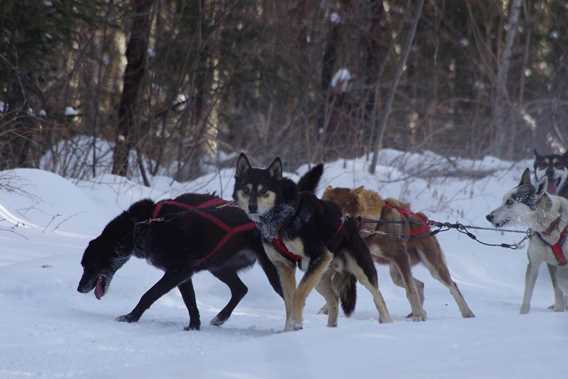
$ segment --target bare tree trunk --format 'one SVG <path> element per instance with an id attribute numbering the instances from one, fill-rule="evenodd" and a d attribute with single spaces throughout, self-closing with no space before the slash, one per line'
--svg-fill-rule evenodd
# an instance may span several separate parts
<path id="1" fill-rule="evenodd" d="M 378 159 L 378 152 L 382 144 L 383 138 L 390 114 L 395 94 L 403 72 L 414 41 L 418 24 L 421 18 L 424 0 L 417 0 L 415 12 L 415 17 L 412 23 L 411 29 L 408 34 L 397 71 L 391 88 L 388 95 L 386 104 L 376 131 L 374 133 L 372 143 L 373 154 L 371 164 L 369 168 L 369 172 L 374 175 Z"/>
<path id="2" fill-rule="evenodd" d="M 154 0 L 132 0 L 134 11 L 129 40 L 127 44 L 126 54 L 127 62 L 123 78 L 123 89 L 118 112 L 118 132 L 117 132 L 112 171 L 114 175 L 127 176 L 129 161 L 129 152 L 136 143 L 132 135 L 135 124 L 135 115 L 138 95 L 146 69 L 146 63 L 149 35 L 151 27 L 151 10 Z"/>
<path id="3" fill-rule="evenodd" d="M 326 38 L 324 53 L 322 59 L 321 82 L 321 99 L 320 108 L 318 114 L 316 135 L 320 136 L 321 156 L 317 159 L 324 159 L 328 151 L 326 144 L 327 140 L 326 136 L 328 131 L 326 130 L 329 123 L 331 109 L 330 108 L 334 101 L 332 96 L 330 96 L 329 89 L 337 59 L 337 46 L 339 42 L 339 32 L 341 20 L 339 14 L 336 13 L 328 19 L 329 25 L 329 29 Z"/>
<path id="4" fill-rule="evenodd" d="M 519 17 L 522 0 L 513 0 L 511 4 L 509 19 L 507 25 L 507 32 L 505 46 L 498 63 L 497 71 L 496 90 L 496 99 L 493 110 L 494 126 L 496 134 L 494 150 L 498 157 L 503 157 L 507 152 L 506 148 L 507 144 L 507 139 L 511 134 L 513 129 L 508 125 L 512 123 L 506 121 L 510 113 L 507 108 L 509 102 L 507 88 L 508 75 L 511 61 L 512 49 L 518 26 Z"/>

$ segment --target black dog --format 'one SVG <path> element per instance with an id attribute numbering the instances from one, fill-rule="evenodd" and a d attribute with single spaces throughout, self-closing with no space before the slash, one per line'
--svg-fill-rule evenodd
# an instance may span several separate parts
<path id="1" fill-rule="evenodd" d="M 348 218 L 344 220 L 341 211 L 334 203 L 318 199 L 313 193 L 323 172 L 323 165 L 314 166 L 297 184 L 282 176 L 282 163 L 277 157 L 267 169 L 253 168 L 245 155 L 241 154 L 237 162 L 236 179 L 233 197 L 257 224 L 263 235 L 263 243 L 269 259 L 275 264 L 281 282 L 286 309 L 286 317 L 285 330 L 296 330 L 302 328 L 302 314 L 306 298 L 314 287 L 318 285 L 318 291 L 325 297 L 329 313 L 328 326 L 335 326 L 337 322 L 337 295 L 343 299 L 344 288 L 338 288 L 337 282 L 334 278 L 336 272 L 349 274 L 352 280 L 340 281 L 350 287 L 348 293 L 354 296 L 355 278 L 371 292 L 382 322 L 391 322 L 390 316 L 378 287 L 378 278 L 369 250 L 359 234 L 355 220 Z M 296 289 L 295 269 L 297 265 L 306 272 Z M 352 311 L 355 299 L 345 299 L 352 303 L 347 308 Z M 327 270 L 333 258 L 332 269 Z"/>
<path id="2" fill-rule="evenodd" d="M 200 318 L 191 277 L 197 271 L 208 270 L 231 289 L 231 299 L 210 323 L 219 326 L 227 320 L 236 306 L 249 290 L 239 278 L 236 272 L 252 266 L 257 258 L 277 294 L 282 294 L 276 270 L 265 254 L 258 232 L 245 213 L 237 207 L 221 205 L 224 201 L 211 195 L 193 194 L 184 194 L 172 200 L 155 203 L 151 200 L 142 200 L 135 203 L 109 223 L 100 235 L 89 243 L 81 261 L 84 271 L 78 287 L 78 292 L 87 293 L 95 288 L 95 296 L 99 299 L 107 292 L 114 273 L 133 255 L 145 259 L 154 266 L 166 272 L 162 278 L 144 294 L 134 309 L 116 320 L 135 323 L 156 300 L 177 286 L 189 312 L 190 322 L 186 330 L 200 329 Z"/>

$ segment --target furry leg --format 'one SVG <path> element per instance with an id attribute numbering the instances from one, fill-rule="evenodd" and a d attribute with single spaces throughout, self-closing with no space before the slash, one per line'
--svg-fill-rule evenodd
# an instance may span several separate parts
<path id="1" fill-rule="evenodd" d="M 360 266 L 356 262 L 351 256 L 347 255 L 346 258 L 347 264 L 346 269 L 353 274 L 362 285 L 372 294 L 375 305 L 379 314 L 379 323 L 388 323 L 393 322 L 383 297 L 378 287 L 378 283 L 371 283 L 368 277 Z"/>
<path id="2" fill-rule="evenodd" d="M 334 290 L 332 280 L 334 273 L 333 269 L 328 269 L 323 275 L 319 283 L 316 287 L 316 290 L 326 299 L 326 303 L 322 309 L 326 308 L 325 309 L 328 316 L 328 327 L 336 327 L 337 325 L 338 314 L 339 296 Z"/>
<path id="3" fill-rule="evenodd" d="M 231 315 L 234 309 L 243 297 L 247 294 L 248 290 L 247 286 L 243 283 L 235 272 L 212 272 L 213 275 L 228 286 L 231 292 L 231 298 L 226 306 L 211 320 L 210 324 L 216 326 L 221 326 Z"/>
<path id="4" fill-rule="evenodd" d="M 184 330 L 199 330 L 201 325 L 199 311 L 196 302 L 196 298 L 191 277 L 190 279 L 177 286 L 180 292 L 183 300 L 188 310 L 190 318 L 190 321 L 187 327 L 184 328 Z"/>
<path id="5" fill-rule="evenodd" d="M 525 289 L 522 304 L 520 311 L 521 314 L 527 314 L 530 309 L 530 304 L 532 297 L 534 288 L 538 274 L 539 264 L 534 263 L 529 260 L 526 273 L 525 280 Z"/>
<path id="6" fill-rule="evenodd" d="M 294 302 L 294 294 L 296 289 L 295 268 L 291 267 L 287 264 L 282 262 L 275 262 L 275 264 L 281 284 L 286 313 L 286 318 L 284 331 L 289 331 L 294 330 L 293 314 Z"/>
<path id="7" fill-rule="evenodd" d="M 319 283 L 322 276 L 326 270 L 327 270 L 332 259 L 332 255 L 326 250 L 322 256 L 318 259 L 311 260 L 307 271 L 300 283 L 294 294 L 293 307 L 293 318 L 295 323 L 294 328 L 297 329 L 302 329 L 303 325 L 303 310 L 306 298 L 315 286 Z"/>
<path id="8" fill-rule="evenodd" d="M 142 315 L 153 303 L 172 289 L 182 283 L 190 277 L 190 272 L 183 270 L 169 270 L 171 271 L 166 271 L 162 278 L 143 295 L 138 303 L 132 311 L 125 315 L 117 317 L 116 321 L 125 322 L 137 322 Z"/>
<path id="9" fill-rule="evenodd" d="M 566 308 L 565 297 L 563 292 L 558 284 L 557 275 L 557 267 L 553 265 L 547 264 L 548 269 L 550 276 L 554 292 L 555 303 L 551 308 L 556 312 L 563 312 Z"/>
<path id="10" fill-rule="evenodd" d="M 440 260 L 437 265 L 433 264 L 429 261 L 427 257 L 423 252 L 419 251 L 419 253 L 421 260 L 430 272 L 433 277 L 447 287 L 459 308 L 462 317 L 467 318 L 476 317 L 469 307 L 457 285 L 452 279 L 449 271 L 440 252 Z"/>
<path id="11" fill-rule="evenodd" d="M 412 312 L 411 318 L 415 321 L 426 321 L 426 313 L 422 307 L 422 302 L 421 304 L 419 293 L 416 286 L 415 281 L 412 275 L 410 265 L 407 254 L 403 254 L 401 253 L 393 260 L 390 266 L 391 272 L 391 277 L 393 277 L 392 272 L 393 268 L 398 271 L 398 279 L 402 280 L 402 285 L 405 289 L 407 298 L 411 306 Z"/>

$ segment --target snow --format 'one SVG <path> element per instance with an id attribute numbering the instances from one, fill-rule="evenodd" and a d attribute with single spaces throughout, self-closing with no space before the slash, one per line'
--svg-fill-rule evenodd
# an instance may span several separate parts
<path id="1" fill-rule="evenodd" d="M 67 116 L 75 116 L 79 114 L 79 113 L 74 107 L 70 106 L 66 106 L 64 111 L 64 115 Z"/>
<path id="2" fill-rule="evenodd" d="M 114 322 L 114 317 L 129 312 L 142 295 L 160 276 L 160 272 L 141 260 L 132 259 L 117 273 L 108 294 L 102 301 L 75 291 L 81 274 L 80 259 L 88 240 L 98 234 L 106 223 L 132 202 L 143 197 L 166 198 L 187 191 L 214 191 L 230 199 L 233 181 L 231 169 L 209 174 L 190 183 L 178 183 L 166 177 L 155 177 L 151 189 L 120 177 L 105 174 L 89 181 L 71 181 L 48 171 L 21 169 L 0 173 L 21 191 L 15 192 L 0 191 L 0 307 L 2 314 L 0 332 L 0 378 L 93 378 L 110 377 L 133 378 L 172 377 L 212 378 L 340 378 L 349 377 L 440 378 L 530 378 L 562 375 L 568 343 L 568 315 L 547 310 L 553 298 L 547 272 L 542 268 L 529 315 L 519 315 L 526 263 L 526 253 L 482 246 L 457 233 L 448 232 L 438 235 L 453 276 L 477 318 L 463 320 L 450 294 L 421 267 L 414 268 L 415 275 L 425 283 L 427 322 L 415 323 L 404 318 L 410 309 L 403 290 L 393 285 L 385 267 L 379 267 L 380 287 L 395 322 L 380 325 L 369 294 L 359 286 L 356 312 L 350 319 L 340 316 L 338 328 L 326 328 L 326 316 L 315 314 L 324 301 L 315 291 L 308 297 L 303 331 L 281 334 L 284 323 L 283 305 L 257 266 L 241 275 L 250 290 L 227 323 L 219 328 L 206 324 L 224 305 L 230 296 L 226 287 L 206 272 L 195 275 L 195 285 L 203 326 L 202 331 L 183 332 L 189 317 L 179 294 L 173 290 L 150 308 L 136 325 Z M 392 150 L 383 150 L 376 176 L 368 175 L 364 159 L 328 163 L 320 191 L 328 184 L 342 186 L 366 185 L 386 196 L 395 196 L 412 202 L 415 209 L 425 211 L 434 219 L 465 222 L 489 227 L 483 216 L 498 205 L 504 192 L 515 185 L 528 161 L 515 164 L 488 158 L 479 161 L 453 160 L 456 167 L 497 171 L 483 180 L 459 179 L 404 179 L 409 173 L 425 170 L 434 165 L 450 170 L 455 167 L 434 154 L 405 154 Z M 513 242 L 520 236 L 486 232 L 478 236 L 489 242 Z M 309 167 L 305 166 L 289 176 L 296 178 Z"/>
<path id="3" fill-rule="evenodd" d="M 352 78 L 352 76 L 350 72 L 347 68 L 340 68 L 334 75 L 331 82 L 331 87 L 336 88 L 339 84 L 341 87 L 341 92 L 345 92 L 347 90 L 347 86 L 349 82 Z"/>
<path id="4" fill-rule="evenodd" d="M 330 15 L 330 22 L 334 24 L 337 24 L 341 22 L 341 16 L 336 12 L 332 12 Z"/>

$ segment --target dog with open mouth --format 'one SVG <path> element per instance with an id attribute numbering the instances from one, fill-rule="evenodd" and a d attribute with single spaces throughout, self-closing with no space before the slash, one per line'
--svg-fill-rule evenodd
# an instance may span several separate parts
<path id="1" fill-rule="evenodd" d="M 554 311 L 560 312 L 566 310 L 566 302 L 563 293 L 568 293 L 568 267 L 567 263 L 568 249 L 568 199 L 548 193 L 548 176 L 544 177 L 543 181 L 537 186 L 532 184 L 530 169 L 525 169 L 519 184 L 504 196 L 502 205 L 491 212 L 486 216 L 487 220 L 497 227 L 503 227 L 509 225 L 521 225 L 530 228 L 533 233 L 530 239 L 527 255 L 529 260 L 526 273 L 524 294 L 520 312 L 524 314 L 528 313 L 539 268 L 542 263 L 546 263 L 551 268 L 550 272 L 555 298 Z"/>
<path id="2" fill-rule="evenodd" d="M 107 292 L 115 273 L 133 256 L 146 259 L 148 263 L 164 271 L 163 277 L 143 295 L 136 307 L 129 313 L 117 318 L 120 322 L 136 322 L 149 307 L 164 294 L 177 287 L 188 310 L 190 321 L 185 330 L 198 330 L 201 324 L 192 281 L 192 274 L 206 269 L 231 289 L 231 297 L 228 303 L 211 321 L 211 325 L 220 326 L 225 322 L 248 290 L 237 274 L 241 270 L 249 268 L 258 260 L 275 292 L 282 294 L 276 270 L 265 254 L 256 226 L 242 210 L 213 195 L 201 194 L 185 194 L 173 199 L 157 202 L 147 199 L 138 201 L 108 223 L 100 235 L 89 242 L 81 261 L 83 272 L 77 290 L 82 293 L 94 292 L 97 299 L 101 299 Z"/>
<path id="3" fill-rule="evenodd" d="M 568 198 L 568 151 L 561 155 L 559 154 L 555 154 L 541 155 L 535 148 L 534 153 L 535 157 L 533 165 L 533 171 L 536 184 L 542 184 L 545 178 L 547 179 L 546 191 L 550 194 Z"/>

